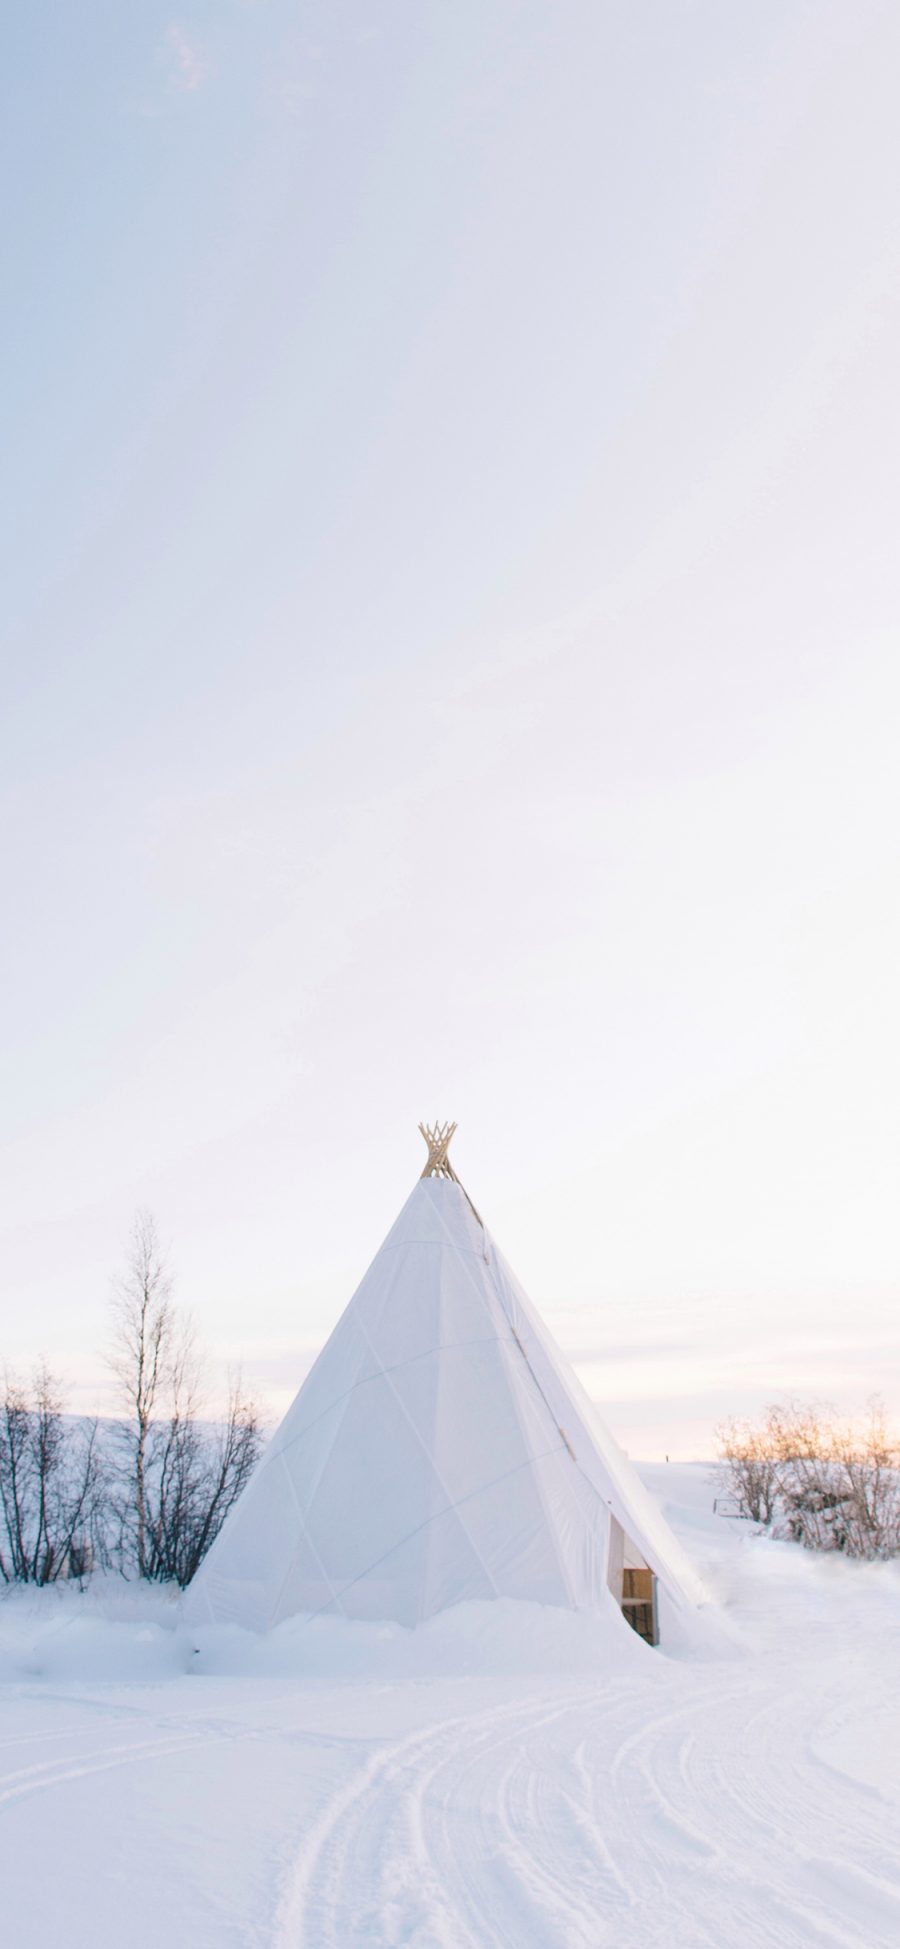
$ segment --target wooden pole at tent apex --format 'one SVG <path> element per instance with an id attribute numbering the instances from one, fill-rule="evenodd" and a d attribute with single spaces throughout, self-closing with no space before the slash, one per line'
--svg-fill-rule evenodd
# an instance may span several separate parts
<path id="1" fill-rule="evenodd" d="M 419 1130 L 428 1148 L 428 1156 L 421 1177 L 443 1177 L 460 1182 L 448 1156 L 449 1146 L 457 1127 L 455 1121 L 442 1124 L 436 1122 L 432 1125 L 419 1124 Z"/>
<path id="2" fill-rule="evenodd" d="M 448 1156 L 449 1147 L 457 1127 L 456 1122 L 436 1123 L 430 1126 L 420 1122 L 418 1128 L 428 1148 L 428 1158 L 421 1174 L 421 1178 L 438 1177 L 451 1180 L 459 1186 L 479 1226 L 485 1234 L 484 1255 L 488 1261 L 488 1248 L 484 1222 L 478 1210 L 458 1176 Z"/>

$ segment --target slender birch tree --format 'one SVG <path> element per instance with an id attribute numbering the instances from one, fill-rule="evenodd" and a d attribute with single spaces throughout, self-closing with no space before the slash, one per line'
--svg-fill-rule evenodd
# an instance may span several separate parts
<path id="1" fill-rule="evenodd" d="M 144 1209 L 135 1216 L 125 1270 L 114 1286 L 112 1343 L 109 1361 L 129 1428 L 125 1524 L 133 1535 L 134 1557 L 139 1576 L 148 1573 L 148 1480 L 153 1419 L 161 1398 L 167 1389 L 175 1359 L 176 1324 L 172 1300 L 172 1277 L 161 1250 L 155 1218 Z"/>

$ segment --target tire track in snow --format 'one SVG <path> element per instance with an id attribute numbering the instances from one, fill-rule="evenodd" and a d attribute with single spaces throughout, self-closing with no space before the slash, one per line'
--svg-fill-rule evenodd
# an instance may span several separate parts
<path id="1" fill-rule="evenodd" d="M 505 1949 L 505 1945 L 565 1943 L 567 1949 L 596 1949 L 598 1904 L 618 1919 L 631 1898 L 593 1814 L 578 1804 L 584 1778 L 577 1769 L 552 1808 L 557 1831 L 561 1816 L 578 1843 L 560 1850 L 558 1830 L 542 1850 L 538 1841 L 550 1818 L 533 1800 L 534 1784 L 546 1769 L 548 1731 L 575 1713 L 579 1729 L 586 1713 L 597 1712 L 597 1685 L 591 1682 L 549 1704 L 535 1698 L 446 1722 L 376 1755 L 326 1811 L 302 1853 L 277 1918 L 274 1942 L 282 1949 L 310 1941 L 336 1949 L 375 1949 L 375 1945 L 421 1945 L 421 1949 Z M 555 1742 L 555 1763 L 578 1747 L 578 1737 Z M 497 1759 L 513 1743 L 517 1750 L 501 1765 L 499 1781 Z M 616 1681 L 608 1687 L 607 1704 L 624 1688 Z"/>
<path id="2" fill-rule="evenodd" d="M 0 1807 L 11 1802 L 121 1766 L 141 1763 L 204 1746 L 210 1743 L 208 1738 L 195 1736 L 181 1741 L 162 1740 L 135 1742 L 127 1746 L 105 1748 L 86 1756 L 78 1763 L 73 1764 L 71 1760 L 52 1760 L 21 1769 L 0 1779 Z"/>
<path id="3" fill-rule="evenodd" d="M 550 1943 L 549 1929 L 560 1930 L 569 1949 L 582 1949 L 584 1909 L 568 1878 L 546 1870 L 537 1853 L 522 1846 L 520 1822 L 509 1817 L 510 1785 L 525 1769 L 530 1797 L 538 1777 L 531 1760 L 531 1742 L 583 1704 L 583 1690 L 548 1707 L 547 1701 L 517 1706 L 493 1724 L 488 1738 L 470 1737 L 414 1782 L 411 1797 L 448 1917 L 446 1943 L 454 1943 L 454 1928 L 465 1925 L 470 1941 L 495 1949 L 532 1939 Z M 398 1932 L 387 1940 L 428 1943 L 431 1932 L 425 1915 L 423 1928 L 413 1936 Z M 455 1873 L 458 1882 L 450 1905 L 446 1898 Z M 497 1777 L 497 1760 L 506 1758 Z"/>
<path id="4" fill-rule="evenodd" d="M 660 1871 L 667 1875 L 670 1903 L 681 1918 L 677 1934 L 673 1915 L 673 1941 L 694 1942 L 702 1925 L 711 1939 L 721 1935 L 723 1912 L 732 1915 L 735 1942 L 765 1949 L 810 1949 L 819 1944 L 839 1949 L 895 1949 L 900 1937 L 900 1894 L 890 1867 L 890 1818 L 874 1819 L 871 1799 L 827 1792 L 823 1776 L 809 1761 L 809 1743 L 825 1704 L 813 1681 L 790 1697 L 767 1676 L 744 1672 L 730 1700 L 720 1697 L 712 1706 L 698 1695 L 680 1716 L 690 1713 L 690 1727 L 678 1750 L 653 1724 L 636 1735 L 620 1757 L 620 1789 L 635 1824 L 643 1822 Z M 648 1817 L 655 1804 L 674 1838 L 688 1809 L 691 1831 L 708 1838 L 711 1859 L 686 1882 L 677 1873 L 677 1848 L 660 1846 L 664 1831 Z"/>
<path id="5" fill-rule="evenodd" d="M 831 1705 L 813 1676 L 787 1700 L 779 1675 L 731 1665 L 726 1680 L 710 1669 L 661 1669 L 672 1704 L 660 1713 L 660 1683 L 599 1682 L 562 1697 L 529 1700 L 449 1720 L 379 1751 L 328 1804 L 301 1853 L 276 1917 L 274 1949 L 524 1949 L 617 1949 L 624 1935 L 647 1949 L 893 1949 L 900 1940 L 900 1882 L 893 1852 L 895 1810 L 869 1793 L 838 1791 L 812 1746 Z"/>
<path id="6" fill-rule="evenodd" d="M 435 1791 L 435 1782 L 444 1769 L 470 1770 L 476 1757 L 519 1735 L 530 1722 L 548 1718 L 546 1702 L 514 1702 L 476 1713 L 457 1716 L 377 1751 L 332 1800 L 312 1830 L 296 1862 L 277 1912 L 273 1940 L 276 1949 L 294 1949 L 313 1941 L 318 1949 L 375 1949 L 375 1944 L 419 1944 L 437 1949 L 498 1949 L 508 1938 L 489 1934 L 489 1918 L 479 1913 L 474 1932 L 454 1895 L 427 1819 L 433 1804 L 444 1805 L 449 1797 Z"/>

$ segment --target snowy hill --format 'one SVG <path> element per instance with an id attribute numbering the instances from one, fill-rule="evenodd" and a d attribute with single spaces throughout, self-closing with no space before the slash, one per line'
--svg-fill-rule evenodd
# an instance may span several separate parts
<path id="1" fill-rule="evenodd" d="M 719 1601 L 703 1646 L 652 1652 L 619 1625 L 515 1603 L 464 1605 L 411 1634 L 398 1626 L 290 1622 L 266 1640 L 224 1629 L 188 1634 L 168 1596 L 116 1583 L 8 1596 L 0 1604 L 0 1681 L 3 1703 L 0 1851 L 5 1939 L 23 1949 L 64 1941 L 97 1949 L 262 1944 L 322 1949 L 598 1949 L 624 1941 L 668 1949 L 892 1948 L 900 1938 L 896 1662 L 900 1608 L 900 1567 L 816 1559 L 713 1515 L 714 1484 L 706 1467 L 658 1464 L 640 1471 Z"/>

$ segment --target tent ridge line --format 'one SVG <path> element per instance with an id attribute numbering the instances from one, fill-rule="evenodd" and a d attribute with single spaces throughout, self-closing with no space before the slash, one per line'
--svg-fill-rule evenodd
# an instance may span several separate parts
<path id="1" fill-rule="evenodd" d="M 499 1303 L 534 1384 L 569 1455 L 575 1468 L 597 1501 L 610 1510 L 621 1522 L 620 1512 L 624 1513 L 627 1521 L 621 1525 L 629 1534 L 633 1518 L 632 1514 L 623 1498 L 604 1497 L 578 1459 L 571 1441 L 566 1432 L 556 1418 L 555 1413 L 534 1370 L 523 1342 L 509 1318 L 498 1290 Z"/>
<path id="2" fill-rule="evenodd" d="M 471 1259 L 486 1265 L 489 1283 L 503 1318 L 517 1344 L 533 1384 L 574 1466 L 601 1507 L 608 1508 L 612 1506 L 609 1499 L 604 1499 L 575 1454 L 570 1440 L 558 1421 L 556 1415 L 509 1314 L 500 1281 L 497 1276 L 498 1259 L 504 1264 L 473 1204 L 472 1209 L 482 1227 L 485 1239 L 484 1254 L 463 1250 L 456 1245 L 442 1219 L 449 1247 L 458 1251 L 461 1265 L 472 1278 L 471 1270 L 467 1262 Z M 460 1183 L 460 1188 L 471 1205 L 464 1188 Z M 484 1299 L 483 1291 L 479 1296 Z"/>
<path id="3" fill-rule="evenodd" d="M 542 1471 L 536 1466 L 534 1470 L 534 1480 L 536 1492 L 543 1511 L 561 1582 L 571 1602 L 574 1594 L 571 1574 L 563 1552 L 558 1546 L 558 1539 L 546 1497 Z M 526 1431 L 516 1395 L 518 1390 L 513 1390 L 510 1397 L 514 1412 L 521 1429 L 523 1439 L 528 1447 L 531 1435 Z M 522 1353 L 522 1344 L 514 1326 L 509 1322 L 509 1339 L 505 1335 L 498 1341 L 503 1348 L 515 1341 Z M 501 1300 L 499 1304 L 502 1319 L 508 1320 Z M 572 1451 L 564 1432 L 560 1428 L 563 1443 Z M 515 1355 L 511 1354 L 511 1361 L 515 1363 Z M 554 1455 L 560 1451 L 553 1449 Z"/>
<path id="4" fill-rule="evenodd" d="M 533 1383 L 564 1445 L 576 1466 L 599 1500 L 599 1493 L 576 1460 L 571 1443 L 558 1421 L 553 1408 L 535 1372 L 524 1345 L 507 1309 L 500 1283 L 495 1270 L 498 1255 L 495 1248 L 491 1260 L 485 1251 L 483 1262 L 487 1265 L 490 1284 L 510 1334 L 518 1347 Z M 468 1253 L 467 1257 L 474 1257 L 481 1263 L 481 1255 Z M 489 1240 L 489 1234 L 485 1231 L 486 1244 Z"/>
<path id="5" fill-rule="evenodd" d="M 501 1311 L 509 1326 L 511 1335 L 519 1349 L 528 1372 L 574 1466 L 598 1501 L 603 1502 L 600 1492 L 578 1459 L 570 1439 L 565 1430 L 557 1419 L 554 1409 L 535 1371 L 525 1346 L 507 1311 L 498 1282 L 494 1279 L 494 1285 Z M 604 1506 L 611 1507 L 610 1499 L 606 1498 Z"/>

